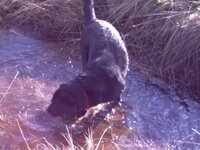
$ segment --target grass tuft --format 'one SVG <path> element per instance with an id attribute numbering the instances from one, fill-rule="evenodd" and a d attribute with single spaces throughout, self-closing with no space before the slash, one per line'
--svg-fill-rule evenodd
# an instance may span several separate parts
<path id="1" fill-rule="evenodd" d="M 167 0 L 148 0 L 150 1 L 142 0 L 122 0 L 124 1 L 118 4 L 115 3 L 110 9 L 110 15 L 109 19 L 124 32 L 128 48 L 131 55 L 134 59 L 136 63 L 136 67 L 140 68 L 142 71 L 152 75 L 157 76 L 165 80 L 174 85 L 177 85 L 181 91 L 188 91 L 200 95 L 200 71 L 199 73 L 200 65 L 200 45 L 199 41 L 200 37 L 200 2 L 189 0 L 173 0 L 175 1 Z"/>
<path id="2" fill-rule="evenodd" d="M 82 1 L 77 0 L 57 0 L 59 1 L 51 0 L 26 0 L 28 1 L 22 0 L 2 0 L 0 3 L 0 18 L 1 27 L 4 28 L 10 26 L 15 26 L 20 27 L 24 26 L 28 28 L 29 29 L 31 29 L 34 34 L 41 35 L 48 37 L 53 37 L 62 38 L 67 35 L 65 34 L 69 34 L 72 36 L 78 36 L 80 35 L 80 31 L 82 20 L 82 14 L 80 2 Z"/>

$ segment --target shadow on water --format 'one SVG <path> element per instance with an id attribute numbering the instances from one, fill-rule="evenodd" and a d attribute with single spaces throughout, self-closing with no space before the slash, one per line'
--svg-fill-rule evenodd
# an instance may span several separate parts
<path id="1" fill-rule="evenodd" d="M 63 147 L 62 143 L 67 145 L 66 139 L 62 135 L 66 130 L 66 122 L 59 118 L 54 118 L 47 113 L 46 109 L 50 102 L 52 95 L 60 83 L 66 82 L 70 80 L 80 72 L 81 68 L 80 60 L 78 52 L 78 47 L 75 43 L 74 47 L 69 49 L 67 44 L 62 42 L 45 42 L 26 37 L 13 30 L 0 31 L 0 49 L 1 53 L 0 58 L 0 119 L 0 149 L 20 149 L 27 148 L 26 141 L 32 149 L 42 146 L 42 143 L 50 143 Z M 106 132 L 103 139 L 105 140 L 104 149 L 144 149 L 158 148 L 167 149 L 200 149 L 200 105 L 186 97 L 182 99 L 177 96 L 176 92 L 165 83 L 157 79 L 152 79 L 152 84 L 145 84 L 145 77 L 135 69 L 132 63 L 130 69 L 127 79 L 127 88 L 123 96 L 123 100 L 119 106 L 109 112 L 106 108 L 95 116 L 91 115 L 76 124 L 68 124 L 69 129 L 73 133 L 75 141 L 80 145 L 84 145 L 85 136 L 85 128 L 93 128 L 93 138 L 98 139 L 105 130 Z M 115 144 L 112 144 L 113 140 Z"/>

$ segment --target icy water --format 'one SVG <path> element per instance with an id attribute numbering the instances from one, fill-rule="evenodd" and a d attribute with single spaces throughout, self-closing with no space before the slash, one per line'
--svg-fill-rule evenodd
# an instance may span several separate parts
<path id="1" fill-rule="evenodd" d="M 71 133 L 74 140 L 74 144 L 79 145 L 85 149 L 88 145 L 85 136 L 88 137 L 88 129 L 92 129 L 94 143 L 100 144 L 99 149 L 113 150 L 126 148 L 127 150 L 150 149 L 200 150 L 200 105 L 190 99 L 186 96 L 179 97 L 173 89 L 165 83 L 157 79 L 153 79 L 147 84 L 145 76 L 135 69 L 133 64 L 130 65 L 130 70 L 127 77 L 127 87 L 121 103 L 114 109 L 105 108 L 94 116 L 91 112 L 87 117 L 74 123 L 67 122 L 59 118 L 54 118 L 45 111 L 50 103 L 51 98 L 60 83 L 65 83 L 74 78 L 81 70 L 81 67 L 78 44 L 71 39 L 67 42 L 45 41 L 41 41 L 25 36 L 14 30 L 0 31 L 0 128 L 0 149 L 11 150 L 22 149 L 64 149 L 68 146 L 67 137 L 67 130 Z"/>

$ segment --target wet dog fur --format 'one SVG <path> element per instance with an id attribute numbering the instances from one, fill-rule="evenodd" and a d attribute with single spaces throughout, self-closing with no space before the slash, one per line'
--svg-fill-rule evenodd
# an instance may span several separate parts
<path id="1" fill-rule="evenodd" d="M 78 76 L 72 81 L 66 84 L 60 85 L 59 89 L 55 93 L 52 99 L 52 104 L 48 107 L 48 111 L 55 116 L 61 116 L 69 120 L 74 120 L 79 117 L 85 114 L 87 109 L 92 106 L 94 106 L 101 103 L 115 101 L 119 101 L 125 86 L 125 79 L 128 69 L 129 60 L 126 47 L 118 31 L 109 23 L 105 21 L 97 19 L 95 15 L 94 8 L 92 0 L 83 0 L 84 7 L 85 23 L 85 29 L 82 35 L 81 39 L 80 48 L 81 52 L 83 69 L 83 73 Z"/>

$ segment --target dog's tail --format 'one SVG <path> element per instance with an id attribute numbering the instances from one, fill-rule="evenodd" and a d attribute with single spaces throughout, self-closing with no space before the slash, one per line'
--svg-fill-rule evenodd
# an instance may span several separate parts
<path id="1" fill-rule="evenodd" d="M 95 11 L 94 7 L 94 3 L 93 0 L 83 0 L 83 9 L 85 20 L 85 24 L 87 24 L 91 21 L 95 19 L 96 19 Z"/>

